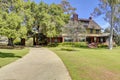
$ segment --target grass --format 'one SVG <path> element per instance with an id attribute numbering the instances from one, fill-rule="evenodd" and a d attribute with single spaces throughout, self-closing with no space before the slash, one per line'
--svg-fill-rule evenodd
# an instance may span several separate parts
<path id="1" fill-rule="evenodd" d="M 29 49 L 27 48 L 23 48 L 25 49 L 0 49 L 0 67 L 2 67 L 16 60 L 21 58 L 28 53 Z"/>
<path id="2" fill-rule="evenodd" d="M 74 49 L 70 51 L 70 50 L 65 48 L 66 49 L 62 49 L 65 47 L 53 47 L 55 48 L 48 48 L 50 49 L 54 52 L 61 58 L 68 69 L 69 72 L 72 78 L 72 80 L 120 80 L 120 48 L 114 48 L 113 50 L 103 49 L 99 49 L 101 48 L 97 49 L 79 48 L 74 48 Z M 70 47 L 66 47 L 68 48 Z M 70 48 L 71 49 L 71 46 Z"/>

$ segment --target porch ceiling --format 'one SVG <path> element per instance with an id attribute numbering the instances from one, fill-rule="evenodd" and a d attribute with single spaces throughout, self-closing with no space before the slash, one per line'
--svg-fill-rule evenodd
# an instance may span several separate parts
<path id="1" fill-rule="evenodd" d="M 85 36 L 90 37 L 105 37 L 106 35 L 106 37 L 110 35 L 110 33 L 102 33 L 100 34 L 88 34 Z"/>
<path id="2" fill-rule="evenodd" d="M 91 37 L 102 37 L 109 36 L 111 34 L 109 33 L 102 33 L 100 34 L 78 34 L 78 36 L 82 36 Z M 62 34 L 63 38 L 64 37 L 70 36 L 67 34 Z"/>

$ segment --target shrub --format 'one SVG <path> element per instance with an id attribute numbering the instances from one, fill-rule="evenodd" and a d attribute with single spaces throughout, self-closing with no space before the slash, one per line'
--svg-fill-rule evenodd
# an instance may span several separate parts
<path id="1" fill-rule="evenodd" d="M 0 44 L 0 49 L 14 49 L 14 47 L 12 46 L 3 45 L 1 46 Z"/>
<path id="2" fill-rule="evenodd" d="M 98 44 L 98 48 L 107 48 L 109 46 L 106 44 Z"/>
<path id="3" fill-rule="evenodd" d="M 28 40 L 26 42 L 26 46 L 31 47 L 33 46 L 33 38 L 28 38 Z"/>
<path id="4" fill-rule="evenodd" d="M 75 47 L 79 47 L 77 48 L 82 47 L 87 47 L 87 43 L 85 42 L 64 42 L 59 44 L 62 46 L 66 46 Z"/>
<path id="5" fill-rule="evenodd" d="M 74 45 L 76 47 L 87 47 L 87 43 L 85 42 L 75 42 Z"/>
<path id="6" fill-rule="evenodd" d="M 21 43 L 21 39 L 20 38 L 16 38 L 13 43 L 16 45 L 20 45 Z"/>
<path id="7" fill-rule="evenodd" d="M 66 48 L 64 47 L 62 48 L 61 49 L 61 50 L 68 51 L 77 51 L 73 48 L 67 47 Z"/>
<path id="8" fill-rule="evenodd" d="M 58 46 L 58 43 L 52 43 L 47 45 L 49 47 L 54 47 Z"/>
<path id="9" fill-rule="evenodd" d="M 1 46 L 0 44 L 0 49 L 23 49 L 25 47 L 23 46 L 11 46 L 3 45 Z"/>
<path id="10" fill-rule="evenodd" d="M 0 46 L 6 46 L 8 44 L 6 43 L 0 43 Z"/>

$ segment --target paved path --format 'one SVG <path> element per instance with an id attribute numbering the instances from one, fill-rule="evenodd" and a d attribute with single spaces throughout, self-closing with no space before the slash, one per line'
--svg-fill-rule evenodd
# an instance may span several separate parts
<path id="1" fill-rule="evenodd" d="M 71 79 L 66 68 L 63 63 L 58 56 L 49 50 L 44 48 L 31 48 L 30 52 L 24 57 L 23 58 L 16 61 L 0 69 L 0 80 L 71 80 Z"/>

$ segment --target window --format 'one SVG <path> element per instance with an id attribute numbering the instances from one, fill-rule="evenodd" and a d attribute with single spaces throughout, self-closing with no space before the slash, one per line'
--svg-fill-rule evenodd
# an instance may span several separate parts
<path id="1" fill-rule="evenodd" d="M 54 39 L 54 42 L 57 43 L 59 41 L 56 39 Z"/>
<path id="2" fill-rule="evenodd" d="M 86 39 L 86 37 L 79 37 L 79 40 L 80 42 L 84 42 Z"/>
<path id="3" fill-rule="evenodd" d="M 87 25 L 82 25 L 86 28 L 89 26 Z"/>
<path id="4" fill-rule="evenodd" d="M 64 42 L 73 42 L 73 39 L 68 37 L 64 37 Z"/>
<path id="5" fill-rule="evenodd" d="M 99 34 L 99 30 L 96 30 L 96 34 Z"/>
<path id="6" fill-rule="evenodd" d="M 93 33 L 93 29 L 90 29 L 90 33 Z"/>

